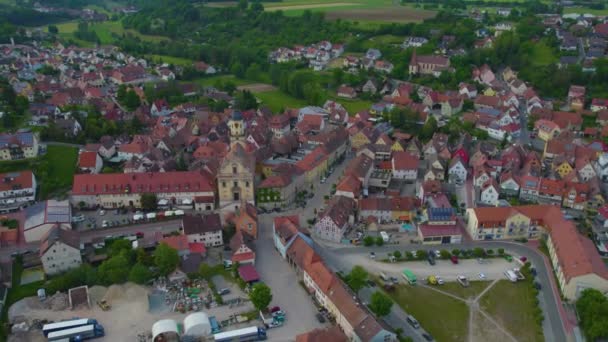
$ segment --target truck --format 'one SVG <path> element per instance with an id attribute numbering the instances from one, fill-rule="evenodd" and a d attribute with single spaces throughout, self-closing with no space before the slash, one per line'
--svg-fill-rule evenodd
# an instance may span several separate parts
<path id="1" fill-rule="evenodd" d="M 504 273 L 507 278 L 508 279 L 512 282 L 517 282 L 518 278 L 516 274 L 511 270 L 506 270 Z"/>
<path id="2" fill-rule="evenodd" d="M 259 311 L 259 314 L 260 318 L 265 325 L 270 326 L 274 323 L 276 327 L 277 322 L 278 323 L 283 323 L 285 320 L 285 315 L 284 311 L 280 310 L 279 310 L 275 312 L 271 312 L 267 310 L 263 311 Z"/>
<path id="3" fill-rule="evenodd" d="M 515 268 L 514 267 L 513 272 L 516 276 L 518 280 L 524 280 L 525 278 L 525 277 L 521 272 L 519 268 Z"/>
<path id="4" fill-rule="evenodd" d="M 416 277 L 411 270 L 408 269 L 404 269 L 402 275 L 405 280 L 411 285 L 416 285 L 417 281 Z"/>
<path id="5" fill-rule="evenodd" d="M 44 336 L 48 336 L 51 333 L 57 331 L 89 325 L 97 324 L 97 321 L 95 319 L 79 318 L 72 319 L 58 322 L 45 324 L 42 329 Z"/>
<path id="6" fill-rule="evenodd" d="M 470 285 L 468 280 L 465 276 L 461 275 L 458 275 L 457 277 L 457 281 L 464 287 L 468 287 Z"/>
<path id="7" fill-rule="evenodd" d="M 49 342 L 56 341 L 64 341 L 66 340 L 75 342 L 78 341 L 82 341 L 96 338 L 105 336 L 104 328 L 99 324 L 92 324 L 88 325 L 72 328 L 56 331 L 49 333 L 47 337 Z"/>
<path id="8" fill-rule="evenodd" d="M 382 238 L 384 242 L 384 243 L 388 243 L 390 238 L 388 234 L 384 231 L 382 231 L 381 230 L 380 235 Z"/>
<path id="9" fill-rule="evenodd" d="M 216 334 L 214 334 L 214 339 L 216 342 L 249 341 L 259 341 L 266 340 L 267 338 L 266 330 L 263 328 L 255 326 L 251 327 L 228 331 Z"/>

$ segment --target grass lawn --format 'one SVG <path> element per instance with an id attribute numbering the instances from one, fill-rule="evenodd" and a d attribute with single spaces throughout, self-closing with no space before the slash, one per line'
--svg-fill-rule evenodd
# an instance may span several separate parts
<path id="1" fill-rule="evenodd" d="M 266 105 L 274 112 L 278 112 L 282 109 L 291 108 L 296 108 L 303 107 L 307 105 L 306 101 L 298 99 L 286 94 L 279 90 L 274 91 L 257 93 L 255 95 L 258 99 L 262 101 L 262 105 Z"/>
<path id="2" fill-rule="evenodd" d="M 78 155 L 78 150 L 72 147 L 56 146 L 48 146 L 46 156 L 42 157 L 43 162 L 38 168 L 36 175 L 39 179 L 40 189 L 40 198 L 47 198 L 50 194 L 61 193 L 70 189 L 73 181 L 73 176 L 75 172 Z"/>
<path id="3" fill-rule="evenodd" d="M 89 23 L 89 28 L 96 32 L 102 44 L 112 44 L 115 39 L 112 34 L 120 35 L 127 33 L 139 38 L 144 41 L 157 42 L 164 40 L 168 40 L 169 38 L 161 36 L 147 35 L 142 34 L 134 30 L 128 29 L 124 29 L 121 21 L 104 21 L 106 22 L 94 23 Z M 72 39 L 80 44 L 93 46 L 93 43 L 81 41 L 74 37 L 74 33 L 77 29 L 78 25 L 78 21 L 70 21 L 62 23 L 56 25 L 59 31 L 60 36 L 66 39 Z"/>
<path id="4" fill-rule="evenodd" d="M 193 81 L 204 86 L 214 86 L 218 81 L 223 82 L 229 81 L 233 83 L 237 86 L 251 84 L 255 82 L 253 82 L 237 78 L 233 75 L 220 75 L 216 76 L 213 76 L 197 79 Z"/>
<path id="5" fill-rule="evenodd" d="M 565 7 L 563 11 L 565 15 L 566 14 L 572 13 L 585 14 L 591 14 L 595 15 L 602 16 L 608 15 L 608 8 L 602 9 L 592 9 L 585 7 Z"/>
<path id="6" fill-rule="evenodd" d="M 522 281 L 523 282 L 512 283 L 506 280 L 501 280 L 492 287 L 480 300 L 480 306 L 519 341 L 544 341 L 541 325 L 536 323 L 534 312 L 537 309 L 533 289 L 528 282 Z"/>
<path id="7" fill-rule="evenodd" d="M 422 327 L 426 330 L 438 341 L 465 341 L 467 337 L 468 327 L 469 310 L 466 303 L 444 295 L 423 287 L 415 286 L 400 285 L 392 292 L 387 294 L 408 313 L 413 315 L 420 323 Z"/>
<path id="8" fill-rule="evenodd" d="M 192 60 L 185 58 L 175 57 L 171 56 L 163 55 L 145 54 L 145 58 L 150 60 L 154 62 L 155 63 L 161 64 L 161 60 L 163 63 L 167 63 L 175 65 L 186 66 L 191 66 L 193 62 Z"/>
<path id="9" fill-rule="evenodd" d="M 373 103 L 371 101 L 355 99 L 349 99 L 337 97 L 332 95 L 329 99 L 333 100 L 343 105 L 346 110 L 348 111 L 351 116 L 354 116 L 357 112 L 370 109 Z"/>
<path id="10" fill-rule="evenodd" d="M 456 296 L 465 299 L 478 297 L 477 296 L 491 283 L 487 281 L 470 281 L 470 286 L 465 288 L 456 282 L 446 282 L 444 285 L 438 286 L 438 289 L 452 294 Z"/>

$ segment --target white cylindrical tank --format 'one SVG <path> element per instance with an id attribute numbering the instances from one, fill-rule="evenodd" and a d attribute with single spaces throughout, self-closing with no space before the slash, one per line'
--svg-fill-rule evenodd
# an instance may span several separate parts
<path id="1" fill-rule="evenodd" d="M 194 312 L 187 316 L 184 320 L 184 335 L 191 336 L 200 337 L 207 336 L 211 334 L 211 328 L 208 316 L 202 312 Z"/>
<path id="2" fill-rule="evenodd" d="M 152 331 L 153 341 L 177 341 L 179 336 L 177 323 L 171 319 L 163 319 L 165 320 L 160 320 L 154 323 L 152 327 Z"/>

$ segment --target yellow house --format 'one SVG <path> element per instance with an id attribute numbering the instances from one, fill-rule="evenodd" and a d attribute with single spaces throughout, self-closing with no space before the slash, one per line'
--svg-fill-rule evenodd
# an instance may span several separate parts
<path id="1" fill-rule="evenodd" d="M 351 145 L 353 149 L 357 150 L 361 147 L 372 142 L 370 140 L 368 137 L 364 132 L 365 131 L 361 130 L 351 137 Z"/>
<path id="2" fill-rule="evenodd" d="M 495 96 L 497 94 L 495 90 L 491 88 L 486 88 L 483 92 L 484 95 L 487 96 Z"/>
<path id="3" fill-rule="evenodd" d="M 573 171 L 573 169 L 570 164 L 566 161 L 564 161 L 556 167 L 555 170 L 560 176 L 562 179 L 568 175 Z"/>
<path id="4" fill-rule="evenodd" d="M 403 145 L 398 141 L 397 140 L 392 144 L 391 149 L 391 151 L 395 152 L 399 152 L 404 151 Z"/>

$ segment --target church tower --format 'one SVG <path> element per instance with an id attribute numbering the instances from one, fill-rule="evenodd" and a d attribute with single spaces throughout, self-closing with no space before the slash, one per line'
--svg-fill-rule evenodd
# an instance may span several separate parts
<path id="1" fill-rule="evenodd" d="M 230 130 L 231 146 L 236 142 L 243 142 L 245 138 L 245 123 L 243 119 L 242 113 L 238 110 L 233 111 L 231 119 L 228 122 L 228 126 Z"/>

